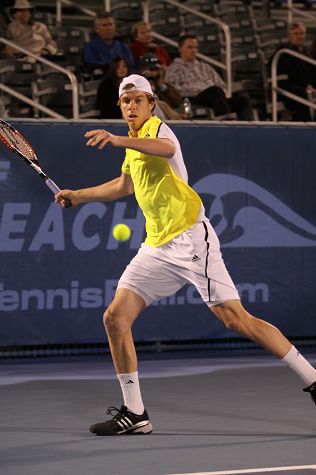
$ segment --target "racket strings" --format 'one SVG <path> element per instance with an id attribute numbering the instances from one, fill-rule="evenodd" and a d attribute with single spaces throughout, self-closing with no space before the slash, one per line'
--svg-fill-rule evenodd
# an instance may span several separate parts
<path id="1" fill-rule="evenodd" d="M 25 156 L 29 159 L 37 163 L 37 160 L 34 152 L 30 145 L 15 131 L 10 130 L 6 127 L 1 127 L 0 134 L 0 138 L 5 142 L 6 142 L 9 147 L 14 148 L 18 150 Z"/>

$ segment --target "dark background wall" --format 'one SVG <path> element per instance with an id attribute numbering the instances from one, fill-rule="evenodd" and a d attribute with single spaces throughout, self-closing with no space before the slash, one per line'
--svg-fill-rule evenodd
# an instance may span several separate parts
<path id="1" fill-rule="evenodd" d="M 172 127 L 181 143 L 192 186 L 200 193 L 209 216 L 222 242 L 222 251 L 228 268 L 238 288 L 244 304 L 253 313 L 277 325 L 289 336 L 316 336 L 316 185 L 316 137 L 314 128 L 253 126 L 177 125 Z M 111 300 L 118 278 L 144 238 L 144 221 L 133 197 L 113 203 L 90 203 L 74 209 L 63 210 L 52 202 L 52 194 L 35 173 L 14 155 L 0 146 L 0 345 L 101 342 L 105 339 L 102 324 L 103 310 Z M 61 187 L 74 188 L 92 186 L 114 178 L 119 172 L 125 151 L 109 146 L 102 151 L 85 147 L 84 131 L 98 127 L 94 124 L 24 122 L 15 124 L 32 143 L 45 170 Z M 178 294 L 149 307 L 134 325 L 135 341 L 177 340 L 226 337 L 230 335 L 205 307 L 192 287 L 185 287 Z M 126 222 L 133 230 L 131 241 L 119 244 L 111 235 L 111 229 L 117 222 Z M 111 132 L 125 136 L 128 129 L 123 125 L 107 126 Z"/>

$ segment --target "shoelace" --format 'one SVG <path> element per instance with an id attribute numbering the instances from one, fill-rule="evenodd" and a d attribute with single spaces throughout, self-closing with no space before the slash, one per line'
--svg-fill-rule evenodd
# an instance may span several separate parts
<path id="1" fill-rule="evenodd" d="M 116 407 L 112 406 L 107 408 L 106 414 L 109 415 L 114 416 L 114 419 L 120 419 L 123 415 L 123 409 L 122 411 L 123 405 L 120 409 Z"/>

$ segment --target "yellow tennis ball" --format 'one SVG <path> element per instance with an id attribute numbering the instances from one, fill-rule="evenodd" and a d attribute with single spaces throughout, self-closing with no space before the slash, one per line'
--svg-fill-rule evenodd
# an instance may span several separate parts
<path id="1" fill-rule="evenodd" d="M 119 224 L 115 225 L 112 231 L 114 238 L 119 241 L 126 241 L 130 238 L 131 234 L 131 229 L 125 224 Z"/>

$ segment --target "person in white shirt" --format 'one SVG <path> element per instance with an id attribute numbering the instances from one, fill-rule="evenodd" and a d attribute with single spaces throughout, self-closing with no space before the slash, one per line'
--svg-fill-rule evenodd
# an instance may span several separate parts
<path id="1" fill-rule="evenodd" d="M 197 59 L 197 55 L 199 51 L 197 38 L 193 35 L 184 35 L 180 37 L 178 42 L 180 57 L 175 59 L 166 71 L 165 80 L 179 91 L 182 97 L 188 97 L 192 103 L 200 106 L 213 108 L 216 118 L 231 118 L 232 113 L 236 113 L 239 120 L 244 120 L 248 121 L 253 120 L 253 114 L 249 96 L 245 93 L 234 93 L 231 98 L 226 98 L 226 86 L 222 78 L 212 66 Z"/>
<path id="2" fill-rule="evenodd" d="M 13 17 L 13 21 L 8 26 L 8 38 L 18 45 L 32 52 L 33 53 L 41 56 L 56 55 L 58 52 L 57 44 L 53 39 L 48 27 L 42 22 L 34 21 L 32 17 L 32 9 L 34 8 L 28 1 L 22 0 L 16 0 L 14 5 L 10 11 L 11 16 Z M 17 50 L 12 50 L 11 53 L 17 53 Z"/>

